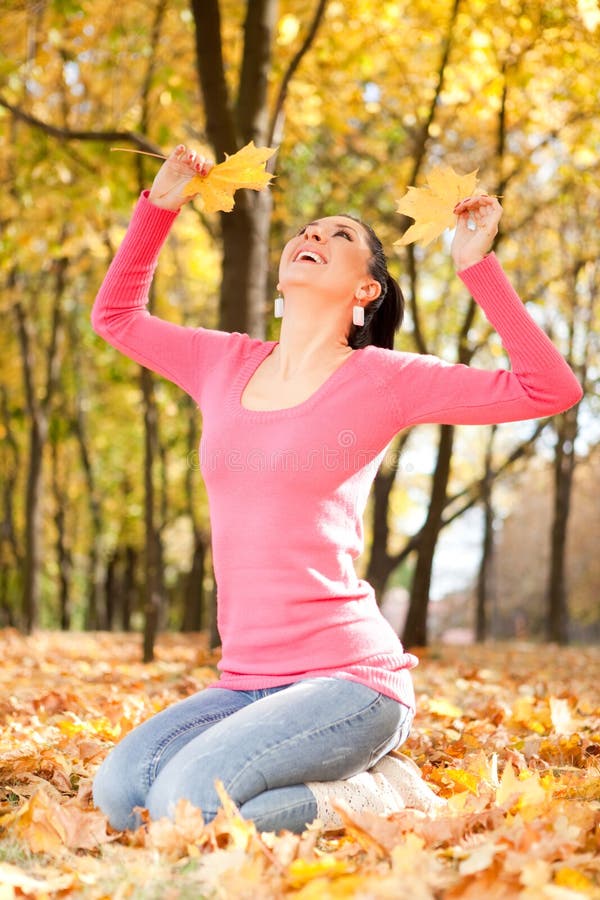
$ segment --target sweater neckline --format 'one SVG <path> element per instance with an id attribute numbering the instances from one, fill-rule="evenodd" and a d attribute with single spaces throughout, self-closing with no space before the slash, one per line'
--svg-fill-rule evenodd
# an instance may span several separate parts
<path id="1" fill-rule="evenodd" d="M 271 354 L 279 342 L 275 341 L 268 341 L 259 343 L 256 350 L 248 354 L 243 365 L 239 369 L 230 396 L 232 404 L 238 413 L 249 419 L 262 420 L 281 418 L 289 418 L 303 413 L 313 407 L 352 366 L 354 359 L 360 355 L 360 351 L 356 350 L 322 382 L 320 386 L 308 397 L 303 401 L 293 406 L 270 410 L 252 410 L 243 406 L 241 398 L 245 389 L 251 378 L 265 359 Z"/>

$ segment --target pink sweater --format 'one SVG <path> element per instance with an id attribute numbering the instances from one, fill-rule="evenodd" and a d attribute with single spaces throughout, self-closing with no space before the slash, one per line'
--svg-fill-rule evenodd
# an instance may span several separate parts
<path id="1" fill-rule="evenodd" d="M 370 347 L 355 351 L 305 402 L 276 411 L 250 411 L 241 406 L 241 393 L 255 370 L 276 345 L 243 334 L 182 327 L 149 315 L 145 308 L 158 254 L 177 214 L 156 207 L 142 195 L 125 238 L 108 271 L 92 310 L 95 331 L 124 354 L 176 383 L 196 401 L 204 417 L 199 459 L 209 498 L 212 532 L 213 561 L 218 587 L 218 625 L 222 643 L 220 687 L 257 690 L 323 674 L 361 682 L 414 708 L 414 694 L 409 670 L 417 664 L 380 613 L 372 587 L 357 576 L 353 564 L 363 551 L 363 514 L 372 483 L 390 440 L 401 430 L 417 423 L 485 424 L 552 415 L 578 402 L 582 392 L 569 367 L 526 311 L 493 254 L 460 275 L 501 336 L 513 369 L 490 371 L 446 363 L 435 357 Z"/>

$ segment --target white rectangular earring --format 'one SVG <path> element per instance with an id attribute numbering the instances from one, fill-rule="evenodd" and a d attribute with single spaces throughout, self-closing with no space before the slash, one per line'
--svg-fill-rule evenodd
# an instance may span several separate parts
<path id="1" fill-rule="evenodd" d="M 284 311 L 284 297 L 280 295 L 275 298 L 274 305 L 274 316 L 277 318 L 282 318 Z"/>
<path id="2" fill-rule="evenodd" d="M 353 324 L 359 327 L 364 326 L 364 308 L 359 304 L 353 306 Z"/>

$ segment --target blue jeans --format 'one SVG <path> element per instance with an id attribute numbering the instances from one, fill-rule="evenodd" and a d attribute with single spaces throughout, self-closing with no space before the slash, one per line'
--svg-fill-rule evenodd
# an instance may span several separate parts
<path id="1" fill-rule="evenodd" d="M 316 799 L 304 782 L 345 779 L 376 764 L 380 758 L 405 740 L 413 718 L 411 709 L 365 685 L 333 677 L 314 677 L 280 687 L 249 691 L 208 688 L 162 711 L 129 733 L 110 753 L 98 771 L 93 786 L 94 802 L 106 813 L 112 826 L 119 830 L 138 827 L 140 820 L 133 807 L 147 807 L 152 819 L 171 815 L 178 800 L 183 797 L 202 810 L 206 822 L 213 820 L 220 805 L 214 784 L 219 779 L 245 819 L 253 819 L 260 831 L 288 830 L 300 833 L 317 815 Z"/>

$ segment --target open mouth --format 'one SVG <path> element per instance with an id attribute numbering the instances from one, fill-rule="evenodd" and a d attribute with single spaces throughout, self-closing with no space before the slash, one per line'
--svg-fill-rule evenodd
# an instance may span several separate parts
<path id="1" fill-rule="evenodd" d="M 294 257 L 294 262 L 307 262 L 319 265 L 323 265 L 327 263 L 322 256 L 314 251 L 308 250 L 302 250 Z"/>

